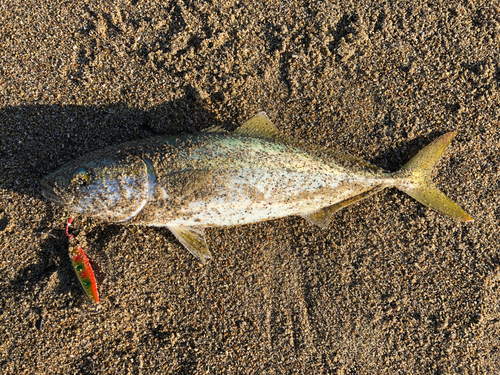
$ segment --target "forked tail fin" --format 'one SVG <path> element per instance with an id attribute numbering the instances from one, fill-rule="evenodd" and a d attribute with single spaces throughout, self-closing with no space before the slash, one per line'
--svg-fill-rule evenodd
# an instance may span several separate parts
<path id="1" fill-rule="evenodd" d="M 470 222 L 474 221 L 468 214 L 434 185 L 431 180 L 430 175 L 433 167 L 438 161 L 455 136 L 457 132 L 450 132 L 441 136 L 425 147 L 396 173 L 404 181 L 401 185 L 396 187 L 421 203 L 449 217 L 462 221 Z"/>

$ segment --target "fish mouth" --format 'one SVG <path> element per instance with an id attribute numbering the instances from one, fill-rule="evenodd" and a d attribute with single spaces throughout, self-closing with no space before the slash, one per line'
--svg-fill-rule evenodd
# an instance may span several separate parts
<path id="1" fill-rule="evenodd" d="M 45 178 L 40 182 L 43 187 L 41 191 L 42 195 L 48 200 L 60 206 L 63 206 L 69 204 L 73 201 L 73 197 L 68 197 L 71 199 L 65 199 L 56 191 L 57 187 L 52 184 L 50 179 L 46 178 Z"/>
<path id="2" fill-rule="evenodd" d="M 60 206 L 63 206 L 69 203 L 68 201 L 62 198 L 53 191 L 52 189 L 48 188 L 43 188 L 41 192 L 44 197 L 48 200 Z"/>

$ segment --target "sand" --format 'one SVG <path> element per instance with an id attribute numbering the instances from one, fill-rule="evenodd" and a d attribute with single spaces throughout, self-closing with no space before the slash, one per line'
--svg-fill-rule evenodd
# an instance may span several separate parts
<path id="1" fill-rule="evenodd" d="M 500 373 L 500 301 L 500 169 L 500 14 L 498 1 L 451 2 L 293 1 L 96 1 L 58 2 L 43 0 L 4 1 L 0 3 L 0 372 L 4 374 L 148 374 L 169 373 L 410 374 Z M 208 230 L 207 240 L 214 259 L 203 267 L 166 229 L 112 225 L 76 216 L 73 231 L 86 245 L 87 254 L 99 264 L 101 303 L 96 306 L 86 298 L 70 265 L 64 226 L 69 214 L 46 201 L 41 194 L 41 178 L 77 156 L 117 143 L 162 134 L 192 133 L 217 124 L 229 130 L 263 109 L 286 136 L 351 153 L 394 172 L 427 143 L 449 130 L 460 132 L 432 175 L 438 186 L 476 218 L 474 223 L 458 224 L 430 210 L 393 188 L 338 212 L 328 230 L 313 227 L 298 217 L 238 227 Z"/>

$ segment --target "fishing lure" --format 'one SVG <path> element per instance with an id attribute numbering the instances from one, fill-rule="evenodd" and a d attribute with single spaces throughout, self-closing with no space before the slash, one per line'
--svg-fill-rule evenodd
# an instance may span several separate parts
<path id="1" fill-rule="evenodd" d="M 66 234 L 69 238 L 70 245 L 69 246 L 69 255 L 78 278 L 86 294 L 93 302 L 97 303 L 99 302 L 99 298 L 95 276 L 87 256 L 80 245 L 76 241 L 75 237 L 68 232 L 69 226 L 73 223 L 73 218 L 70 218 L 66 226 Z"/>

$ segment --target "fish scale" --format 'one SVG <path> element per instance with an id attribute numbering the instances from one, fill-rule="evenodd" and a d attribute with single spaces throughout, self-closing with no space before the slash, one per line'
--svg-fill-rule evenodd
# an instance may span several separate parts
<path id="1" fill-rule="evenodd" d="M 368 171 L 361 175 L 350 174 L 335 161 L 328 161 L 306 153 L 291 145 L 274 143 L 264 140 L 236 135 L 214 134 L 192 135 L 178 142 L 169 142 L 168 151 L 161 147 L 162 153 L 157 157 L 156 147 L 151 145 L 142 152 L 147 155 L 152 155 L 153 164 L 163 173 L 155 173 L 157 178 L 155 189 L 159 191 L 147 204 L 142 212 L 130 220 L 131 224 L 162 226 L 168 225 L 187 226 L 197 225 L 210 226 L 224 226 L 242 224 L 313 212 L 326 205 L 337 203 L 354 191 L 363 192 L 375 185 L 393 183 L 390 175 L 382 172 Z M 185 143 L 189 143 L 189 152 L 184 151 Z M 193 170 L 201 172 L 195 176 L 191 175 Z M 161 143 L 165 141 L 160 138 L 156 142 Z M 197 182 L 197 187 L 188 186 Z"/>

